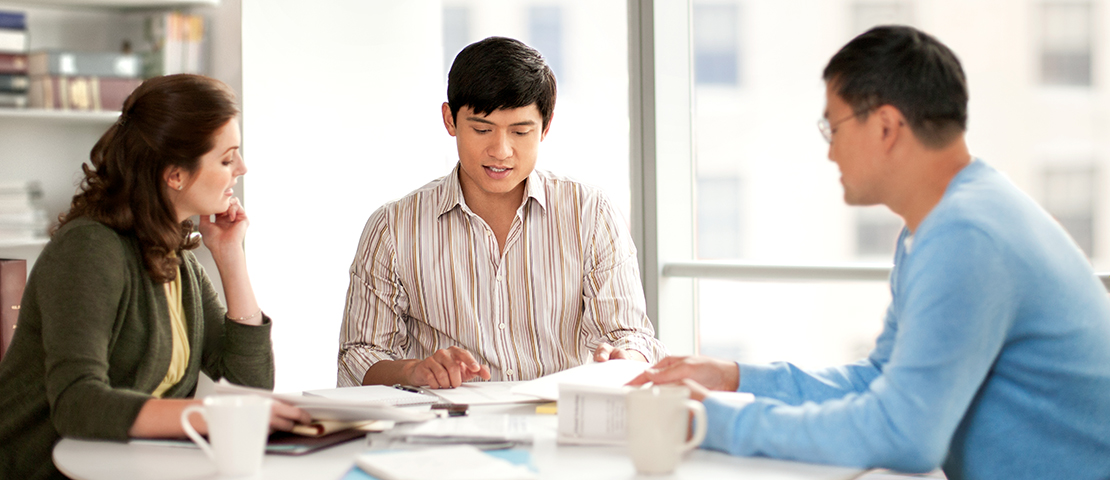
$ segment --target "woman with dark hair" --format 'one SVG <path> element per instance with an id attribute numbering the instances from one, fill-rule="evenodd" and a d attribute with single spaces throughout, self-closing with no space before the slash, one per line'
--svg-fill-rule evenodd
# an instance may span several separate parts
<path id="1" fill-rule="evenodd" d="M 248 386 L 272 389 L 274 372 L 269 319 L 259 308 L 247 274 L 243 242 L 249 219 L 231 189 L 247 169 L 239 152 L 240 136 L 233 93 L 219 81 L 197 75 L 175 75 L 148 79 L 127 98 L 120 116 L 93 148 L 78 192 L 33 267 L 23 296 L 17 331 L 0 367 L 0 478 L 64 478 L 51 463 L 51 448 L 61 436 L 124 441 L 132 437 L 184 437 L 179 419 L 181 411 L 193 402 L 199 372 Z M 207 275 L 191 251 L 202 242 L 211 252 L 220 274 L 228 307 L 222 305 Z M 295 422 L 309 422 L 307 413 L 276 402 L 271 417 L 271 428 L 289 430 Z M 199 216 L 199 237 L 193 230 L 192 216 Z M 206 427 L 197 415 L 194 426 L 204 433 Z"/>

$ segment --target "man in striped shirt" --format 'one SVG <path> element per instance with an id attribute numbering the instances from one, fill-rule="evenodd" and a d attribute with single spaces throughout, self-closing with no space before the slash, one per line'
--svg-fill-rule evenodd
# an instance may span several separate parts
<path id="1" fill-rule="evenodd" d="M 513 39 L 491 37 L 466 47 L 457 56 L 449 72 L 448 97 L 441 110 L 447 132 L 456 139 L 460 162 L 451 173 L 376 211 L 367 222 L 351 269 L 338 363 L 338 385 L 399 384 L 452 388 L 472 379 L 511 381 L 532 379 L 595 360 L 624 359 L 653 362 L 666 355 L 647 317 L 634 244 L 620 215 L 599 189 L 534 169 L 540 144 L 550 128 L 556 94 L 555 76 L 537 51 Z"/>

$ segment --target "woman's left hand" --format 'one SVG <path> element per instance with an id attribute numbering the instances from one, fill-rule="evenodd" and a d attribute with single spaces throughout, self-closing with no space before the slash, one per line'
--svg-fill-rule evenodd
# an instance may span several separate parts
<path id="1" fill-rule="evenodd" d="M 208 215 L 201 215 L 199 229 L 204 244 L 212 253 L 214 257 L 218 259 L 229 253 L 242 251 L 242 246 L 249 221 L 246 213 L 240 204 L 238 198 L 232 197 L 227 211 L 216 215 L 214 221 L 210 220 Z"/>

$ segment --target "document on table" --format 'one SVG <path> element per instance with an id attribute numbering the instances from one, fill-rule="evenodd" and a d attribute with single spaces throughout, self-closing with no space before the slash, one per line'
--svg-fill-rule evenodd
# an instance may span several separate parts
<path id="1" fill-rule="evenodd" d="M 422 393 L 416 393 L 385 385 L 367 385 L 361 386 L 312 390 L 304 391 L 304 395 L 323 397 L 338 400 L 382 403 L 396 406 L 430 404 L 440 401 L 439 396 Z"/>
<path id="2" fill-rule="evenodd" d="M 368 401 L 344 400 L 298 394 L 278 394 L 262 389 L 230 384 L 222 378 L 214 387 L 215 394 L 246 394 L 270 397 L 305 410 L 315 420 L 346 421 L 377 420 L 390 420 L 398 422 L 417 422 L 435 418 L 436 414 L 426 409 L 402 408 L 385 403 Z"/>
<path id="3" fill-rule="evenodd" d="M 620 387 L 653 365 L 645 362 L 618 359 L 595 363 L 590 363 L 552 374 L 514 386 L 511 391 L 516 394 L 529 395 L 549 401 L 559 400 L 559 384 L 569 384 L 604 387 Z"/>
<path id="4" fill-rule="evenodd" d="M 406 441 L 412 443 L 477 443 L 498 442 L 531 443 L 537 433 L 546 432 L 554 433 L 556 418 L 552 416 L 540 415 L 496 414 L 486 414 L 455 417 L 439 418 L 420 423 L 408 424 L 396 427 L 383 433 L 385 439 Z"/>
<path id="5" fill-rule="evenodd" d="M 514 393 L 512 388 L 524 382 L 469 382 L 452 389 L 422 389 L 426 393 L 433 394 L 448 402 L 456 404 L 483 405 L 540 402 L 544 400 L 529 395 Z"/>

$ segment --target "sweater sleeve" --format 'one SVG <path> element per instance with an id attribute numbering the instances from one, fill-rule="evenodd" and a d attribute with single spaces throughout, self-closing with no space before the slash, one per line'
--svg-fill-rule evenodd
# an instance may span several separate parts
<path id="1" fill-rule="evenodd" d="M 216 380 L 223 378 L 235 384 L 267 389 L 273 389 L 275 372 L 271 335 L 272 323 L 270 317 L 263 315 L 262 325 L 252 326 L 225 320 L 226 308 L 221 302 L 207 274 L 191 252 L 185 252 L 186 263 L 198 280 L 202 302 L 204 326 L 204 344 L 201 352 L 203 369 L 207 375 Z"/>
<path id="2" fill-rule="evenodd" d="M 760 455 L 811 462 L 886 468 L 920 473 L 937 467 L 945 457 L 954 432 L 1001 349 L 1018 301 L 1005 258 L 986 233 L 964 226 L 919 241 L 912 258 L 892 280 L 898 282 L 891 311 L 896 325 L 889 361 L 865 390 L 837 397 L 827 378 L 807 377 L 791 369 L 781 367 L 754 374 L 761 385 L 778 385 L 788 401 L 762 398 L 739 410 L 711 398 L 706 400 L 710 429 L 704 447 L 741 455 Z M 855 382 L 833 381 L 843 385 Z"/>
<path id="3" fill-rule="evenodd" d="M 36 301 L 41 310 L 43 347 L 45 355 L 46 392 L 55 429 L 63 436 L 124 440 L 128 438 L 128 431 L 149 395 L 145 393 L 113 387 L 109 378 L 109 353 L 114 336 L 118 311 L 129 289 L 128 258 L 125 247 L 111 229 L 96 224 L 72 229 L 66 235 L 55 238 L 51 254 L 35 263 L 36 274 L 40 283 L 50 287 L 36 289 Z"/>

